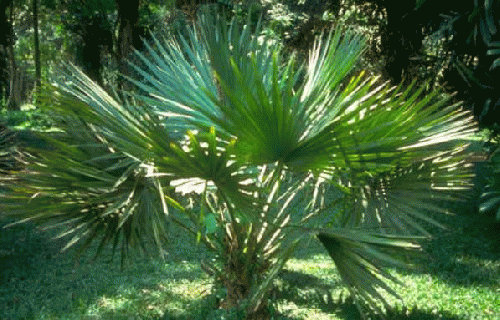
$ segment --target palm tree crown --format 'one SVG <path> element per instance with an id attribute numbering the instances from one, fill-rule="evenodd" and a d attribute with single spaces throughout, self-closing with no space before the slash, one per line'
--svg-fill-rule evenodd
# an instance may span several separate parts
<path id="1" fill-rule="evenodd" d="M 428 211 L 442 210 L 437 204 L 468 188 L 469 173 L 464 151 L 466 143 L 476 128 L 471 116 L 457 105 L 449 105 L 446 97 L 438 92 L 423 95 L 423 88 L 392 88 L 354 68 L 365 47 L 364 37 L 340 27 L 317 40 L 307 63 L 302 66 L 294 56 L 285 56 L 279 44 L 262 35 L 262 28 L 205 15 L 187 33 L 164 40 L 156 38 L 139 57 L 141 61 L 134 66 L 139 77 L 132 80 L 140 94 L 112 97 L 73 67 L 47 89 L 51 99 L 46 111 L 52 115 L 59 132 L 42 136 L 53 146 L 48 150 L 36 150 L 3 206 L 12 215 L 42 222 L 66 224 L 71 244 L 81 241 L 83 250 L 97 238 L 101 248 L 109 243 L 127 255 L 128 247 L 148 239 L 162 247 L 170 225 L 183 227 L 219 255 L 219 262 L 205 267 L 227 290 L 226 303 L 231 306 L 246 302 L 248 318 L 262 318 L 272 281 L 301 240 L 313 237 L 321 242 L 333 260 L 348 289 L 362 308 L 381 312 L 379 301 L 385 301 L 381 291 L 398 296 L 384 280 L 398 281 L 381 267 L 405 264 L 398 254 L 420 249 L 416 241 L 427 234 L 426 223 L 439 224 L 427 216 Z M 200 182 L 199 206 L 187 207 L 178 192 L 181 181 Z"/>

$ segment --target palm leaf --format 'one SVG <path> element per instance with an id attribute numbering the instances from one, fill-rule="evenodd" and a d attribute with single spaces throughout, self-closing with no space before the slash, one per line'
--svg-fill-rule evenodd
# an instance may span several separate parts
<path id="1" fill-rule="evenodd" d="M 466 188 L 469 174 L 463 149 L 475 127 L 471 116 L 438 92 L 423 95 L 423 87 L 393 88 L 362 72 L 355 73 L 356 62 L 365 49 L 364 38 L 340 27 L 317 41 L 306 66 L 302 66 L 292 57 L 286 57 L 278 44 L 261 35 L 261 25 L 254 28 L 207 15 L 185 35 L 166 40 L 154 39 L 145 53 L 138 53 L 142 65 L 134 66 L 140 78 L 133 81 L 144 94 L 117 98 L 108 94 L 72 66 L 50 89 L 49 111 L 61 132 L 54 135 L 43 134 L 51 149 L 33 149 L 27 170 L 21 173 L 13 195 L 3 201 L 3 206 L 12 216 L 44 222 L 59 221 L 67 224 L 65 235 L 73 237 L 69 244 L 83 240 L 83 248 L 98 238 L 100 249 L 110 243 L 126 257 L 129 246 L 150 239 L 158 245 L 167 231 L 169 207 L 189 221 L 175 218 L 175 222 L 193 233 L 211 249 L 224 248 L 226 239 L 236 243 L 227 260 L 235 256 L 245 269 L 257 257 L 276 262 L 250 299 L 261 300 L 278 269 L 283 266 L 304 230 L 318 237 L 334 261 L 344 281 L 361 306 L 366 303 L 371 310 L 382 311 L 376 301 L 385 301 L 385 294 L 398 296 L 384 281 L 396 281 L 383 267 L 389 265 L 400 265 L 399 253 L 417 250 L 415 233 L 426 235 L 425 223 L 435 223 L 426 212 L 440 210 L 434 202 L 450 199 Z M 180 179 L 202 181 L 204 188 L 199 211 L 181 207 L 166 185 Z M 208 187 L 213 182 L 213 194 Z"/>
<path id="2" fill-rule="evenodd" d="M 129 99 L 118 100 L 105 92 L 74 67 L 68 66 L 62 79 L 49 89 L 51 99 L 46 112 L 50 113 L 59 132 L 41 134 L 40 138 L 48 143 L 50 148 L 29 148 L 33 156 L 28 159 L 28 170 L 18 175 L 19 183 L 13 186 L 13 191 L 2 204 L 11 216 L 47 224 L 68 223 L 60 236 L 71 237 L 67 247 L 82 242 L 81 253 L 95 240 L 100 242 L 98 252 L 110 243 L 116 250 L 121 246 L 122 262 L 128 253 L 128 247 L 150 242 L 162 248 L 169 223 L 168 206 L 184 210 L 171 194 L 166 194 L 166 186 L 173 180 L 187 178 L 199 178 L 216 183 L 217 190 L 238 207 L 250 207 L 254 200 L 251 196 L 253 189 L 252 184 L 244 183 L 254 176 L 234 158 L 231 143 L 219 138 L 212 126 L 207 133 L 196 134 L 187 131 L 188 142 L 184 140 L 184 132 L 171 136 L 170 121 L 162 122 L 160 114 Z"/>
<path id="3" fill-rule="evenodd" d="M 128 246 L 150 241 L 161 247 L 167 232 L 167 204 L 176 205 L 173 199 L 165 198 L 162 183 L 156 175 L 157 169 L 151 154 L 167 150 L 169 140 L 163 128 L 151 119 L 145 120 L 148 116 L 145 112 L 138 114 L 134 106 L 128 103 L 120 103 L 96 86 L 80 72 L 70 67 L 72 83 L 67 83 L 51 88 L 50 113 L 60 132 L 41 134 L 40 138 L 48 143 L 49 148 L 27 148 L 33 155 L 27 159 L 28 168 L 19 174 L 17 183 L 12 186 L 13 192 L 2 202 L 9 215 L 42 223 L 67 225 L 61 236 L 71 237 L 67 247 L 82 241 L 82 251 L 94 240 L 100 241 L 98 253 L 108 242 L 116 249 L 119 244 L 122 248 L 122 259 L 128 251 Z"/>
<path id="4" fill-rule="evenodd" d="M 419 238 L 400 237 L 375 234 L 371 234 L 362 230 L 348 229 L 320 230 L 316 235 L 332 259 L 350 293 L 357 299 L 357 306 L 364 315 L 367 307 L 370 312 L 384 314 L 379 303 L 383 304 L 386 309 L 390 307 L 382 291 L 399 299 L 399 295 L 385 282 L 389 280 L 400 285 L 402 283 L 383 268 L 390 266 L 400 266 L 409 267 L 408 263 L 404 262 L 403 255 L 421 249 L 415 242 Z"/>
<path id="5" fill-rule="evenodd" d="M 183 121 L 207 133 L 212 126 L 221 133 L 220 140 L 231 146 L 234 158 L 248 165 L 271 165 L 295 172 L 309 172 L 324 179 L 314 193 L 324 184 L 335 185 L 339 193 L 331 199 L 324 195 L 322 202 L 311 201 L 304 212 L 294 211 L 287 200 L 275 201 L 276 206 L 284 205 L 284 210 L 265 210 L 264 218 L 280 217 L 268 232 L 281 234 L 280 223 L 298 220 L 292 217 L 298 215 L 314 227 L 318 222 L 360 228 L 356 235 L 361 235 L 363 230 L 377 233 L 376 237 L 384 237 L 380 233 L 416 233 L 428 235 L 424 223 L 440 224 L 427 216 L 427 212 L 441 210 L 435 202 L 452 198 L 468 187 L 467 182 L 471 175 L 465 162 L 463 149 L 476 127 L 471 115 L 456 105 L 449 105 L 449 99 L 439 92 L 423 95 L 423 87 L 394 88 L 362 73 L 354 76 L 354 68 L 365 47 L 363 38 L 340 28 L 317 41 L 306 67 L 302 67 L 291 57 L 285 59 L 278 45 L 261 35 L 259 26 L 252 33 L 249 26 L 240 26 L 233 20 L 229 25 L 216 23 L 213 17 L 203 17 L 198 28 L 193 28 L 186 39 L 175 45 L 157 42 L 152 59 L 143 58 L 145 69 L 138 68 L 146 81 L 139 86 L 152 94 L 144 99 L 162 108 L 176 110 L 171 116 L 172 121 Z M 369 263 L 369 258 L 384 259 L 367 248 L 374 244 L 374 236 L 361 246 L 351 234 L 350 242 L 336 234 L 336 245 L 342 248 L 342 255 L 334 258 L 344 278 L 349 277 L 348 268 L 353 268 L 358 276 L 347 281 L 353 293 L 373 306 L 373 299 L 381 297 L 373 287 L 359 289 L 363 279 L 392 292 L 371 272 L 379 268 Z M 182 90 L 191 90 L 185 97 L 177 98 L 175 94 L 170 94 L 180 67 L 190 83 L 184 81 Z M 268 199 L 281 187 L 270 187 Z M 154 61 L 161 58 L 157 51 L 165 58 L 158 67 Z M 300 192 L 290 192 L 290 198 L 299 197 Z M 347 83 L 345 77 L 353 75 Z"/>

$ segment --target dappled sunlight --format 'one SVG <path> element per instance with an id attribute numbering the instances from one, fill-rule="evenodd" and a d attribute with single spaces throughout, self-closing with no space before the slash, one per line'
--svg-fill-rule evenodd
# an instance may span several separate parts
<path id="1" fill-rule="evenodd" d="M 500 288 L 479 286 L 464 286 L 456 284 L 450 284 L 445 281 L 427 274 L 413 274 L 409 275 L 400 276 L 405 285 L 400 287 L 398 290 L 409 309 L 416 308 L 427 310 L 438 316 L 444 312 L 451 313 L 459 317 L 483 319 L 498 319 L 498 306 L 500 306 Z"/>
<path id="2" fill-rule="evenodd" d="M 124 288 L 120 288 L 115 295 L 104 295 L 100 297 L 92 304 L 88 306 L 84 314 L 89 316 L 106 317 L 112 316 L 133 317 L 140 315 L 140 319 L 158 319 L 165 316 L 165 314 L 174 314 L 177 316 L 183 315 L 189 317 L 189 310 L 186 306 L 195 305 L 201 301 L 206 295 L 210 293 L 211 286 L 203 279 L 191 280 L 184 280 L 166 279 L 157 285 L 140 288 L 140 286 Z"/>
<path id="3" fill-rule="evenodd" d="M 301 259 L 293 258 L 288 261 L 285 268 L 288 270 L 310 274 L 320 275 L 325 282 L 329 282 L 333 280 L 336 282 L 340 280 L 339 276 L 335 269 L 335 266 L 331 260 L 327 255 L 315 255 L 314 257 L 306 259 Z"/>
<path id="4" fill-rule="evenodd" d="M 182 260 L 184 250 L 189 251 L 189 242 L 185 235 L 180 235 L 169 261 L 133 259 L 124 271 L 120 270 L 119 261 L 111 262 L 101 259 L 93 262 L 90 258 L 81 259 L 79 265 L 75 265 L 72 256 L 53 252 L 52 260 L 46 260 L 49 252 L 41 250 L 33 254 L 37 263 L 29 273 L 23 274 L 0 286 L 1 319 L 19 319 L 25 316 L 35 320 L 50 319 L 54 320 L 73 319 L 162 319 L 167 315 L 175 319 L 188 319 L 205 320 L 204 316 L 208 311 L 205 301 L 210 297 L 213 282 L 200 268 L 195 259 Z M 468 275 L 453 269 L 436 274 L 392 270 L 391 274 L 402 280 L 404 285 L 395 287 L 405 302 L 404 306 L 397 300 L 389 300 L 395 310 L 389 319 L 443 319 L 456 320 L 474 316 L 479 319 L 497 320 L 500 316 L 495 306 L 500 304 L 500 279 L 498 275 L 499 261 L 478 258 L 471 255 L 456 254 L 452 261 L 462 266 L 467 265 Z M 277 278 L 274 296 L 278 312 L 292 320 L 306 319 L 329 320 L 358 320 L 359 316 L 346 291 L 340 285 L 340 278 L 332 263 L 325 254 L 319 253 L 312 243 L 303 251 L 311 253 L 290 258 L 281 275 Z M 471 275 L 485 278 L 490 284 L 463 284 Z M 443 275 L 454 276 L 462 279 L 445 279 Z M 31 241 L 42 241 L 33 234 Z"/>

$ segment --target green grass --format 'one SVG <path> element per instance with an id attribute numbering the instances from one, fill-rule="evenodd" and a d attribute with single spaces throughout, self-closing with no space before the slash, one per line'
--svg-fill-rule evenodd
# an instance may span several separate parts
<path id="1" fill-rule="evenodd" d="M 72 252 L 60 253 L 61 242 L 50 240 L 51 232 L 43 232 L 31 225 L 0 230 L 0 319 L 176 319 L 232 319 L 211 311 L 216 304 L 211 281 L 199 267 L 199 259 L 210 259 L 210 255 L 188 238 L 179 233 L 172 235 L 172 242 L 166 259 L 135 257 L 122 272 L 118 259 L 112 260 L 110 250 L 94 262 L 92 252 L 76 260 Z M 394 309 L 389 314 L 388 319 L 500 319 L 500 227 L 482 217 L 459 215 L 448 217 L 446 221 L 454 231 L 441 232 L 435 240 L 426 244 L 428 256 L 420 260 L 420 268 L 412 271 L 392 270 L 406 285 L 396 287 L 406 305 L 394 300 Z M 285 271 L 277 281 L 274 295 L 280 319 L 360 319 L 359 314 L 341 287 L 339 277 L 325 253 L 313 243 L 304 245 L 287 265 Z"/>

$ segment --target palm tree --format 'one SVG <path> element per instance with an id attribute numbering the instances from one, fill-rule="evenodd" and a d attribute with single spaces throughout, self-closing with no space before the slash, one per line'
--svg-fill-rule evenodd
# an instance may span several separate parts
<path id="1" fill-rule="evenodd" d="M 470 175 L 463 149 L 475 126 L 471 116 L 438 92 L 423 96 L 420 88 L 395 88 L 378 84 L 377 79 L 355 71 L 356 62 L 365 48 L 364 38 L 345 28 L 340 27 L 317 40 L 307 63 L 302 66 L 294 56 L 284 56 L 279 43 L 262 35 L 262 28 L 215 18 L 207 13 L 188 33 L 165 40 L 156 39 L 140 57 L 142 62 L 134 68 L 141 78 L 133 80 L 141 95 L 112 97 L 77 69 L 69 66 L 65 74 L 47 89 L 47 112 L 57 124 L 58 132 L 41 136 L 53 147 L 31 151 L 26 170 L 20 173 L 10 195 L 2 200 L 4 212 L 17 217 L 44 223 L 66 225 L 69 246 L 80 242 L 82 252 L 95 240 L 101 249 L 109 244 L 127 257 L 130 246 L 152 241 L 161 248 L 170 227 L 181 227 L 217 254 L 217 262 L 202 261 L 202 267 L 228 292 L 220 304 L 221 308 L 243 311 L 247 319 L 269 319 L 269 293 L 275 278 L 300 242 L 306 239 L 318 239 L 329 253 L 346 286 L 363 312 L 385 312 L 385 294 L 398 295 L 386 282 L 399 282 L 383 267 L 406 264 L 406 253 L 420 250 L 417 240 L 429 235 L 424 226 L 439 223 L 428 216 L 427 212 L 443 210 L 438 205 L 467 189 Z M 182 195 L 197 183 L 200 191 L 190 193 L 198 205 L 189 206 Z"/>

